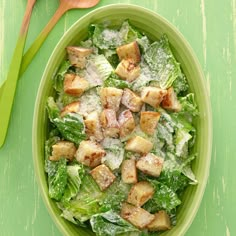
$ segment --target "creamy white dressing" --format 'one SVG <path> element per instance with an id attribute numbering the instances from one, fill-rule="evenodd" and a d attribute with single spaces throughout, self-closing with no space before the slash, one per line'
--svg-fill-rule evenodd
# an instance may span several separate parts
<path id="1" fill-rule="evenodd" d="M 86 116 L 90 113 L 94 111 L 101 112 L 102 110 L 101 102 L 100 101 L 100 97 L 97 93 L 96 89 L 91 89 L 82 96 L 81 97 L 79 101 L 80 101 L 79 112 L 81 115 Z"/>
<path id="2" fill-rule="evenodd" d="M 104 139 L 101 144 L 104 148 L 106 150 L 106 154 L 102 159 L 102 163 L 106 164 L 111 170 L 114 170 L 119 168 L 124 158 L 124 149 L 120 139 L 117 139 L 109 138 L 108 137 Z"/>

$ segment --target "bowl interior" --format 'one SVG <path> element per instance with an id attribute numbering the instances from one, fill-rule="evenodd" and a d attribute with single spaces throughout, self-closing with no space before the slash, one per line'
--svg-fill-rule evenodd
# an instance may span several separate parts
<path id="1" fill-rule="evenodd" d="M 212 134 L 211 127 L 211 113 L 209 100 L 204 82 L 204 77 L 200 66 L 192 50 L 187 42 L 174 26 L 157 14 L 138 6 L 126 4 L 115 4 L 96 9 L 80 19 L 72 26 L 62 38 L 54 50 L 48 63 L 41 81 L 35 105 L 35 109 L 33 127 L 33 156 L 36 175 L 41 191 L 41 193 L 49 212 L 57 225 L 64 235 L 93 235 L 92 231 L 78 227 L 60 217 L 60 211 L 52 200 L 48 196 L 47 178 L 44 172 L 44 144 L 48 129 L 48 122 L 45 107 L 47 97 L 53 93 L 52 80 L 57 71 L 59 66 L 66 56 L 65 47 L 69 45 L 76 45 L 76 43 L 86 38 L 88 26 L 92 23 L 104 22 L 111 24 L 120 25 L 120 23 L 126 19 L 130 20 L 131 24 L 145 32 L 150 38 L 155 39 L 159 38 L 163 33 L 167 34 L 173 51 L 175 56 L 180 63 L 183 70 L 187 78 L 191 89 L 196 94 L 196 101 L 199 107 L 200 116 L 196 123 L 197 131 L 197 140 L 194 148 L 198 153 L 198 157 L 193 163 L 193 170 L 200 184 L 188 187 L 183 197 L 183 203 L 178 210 L 177 221 L 177 225 L 162 235 L 180 235 L 184 234 L 190 225 L 196 213 L 201 201 L 204 191 L 208 176 L 211 153 Z"/>

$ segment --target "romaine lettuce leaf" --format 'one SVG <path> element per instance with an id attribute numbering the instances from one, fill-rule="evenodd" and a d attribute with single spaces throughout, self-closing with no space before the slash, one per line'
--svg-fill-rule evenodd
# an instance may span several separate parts
<path id="1" fill-rule="evenodd" d="M 165 210 L 168 212 L 175 208 L 182 203 L 181 202 L 181 201 L 176 193 L 169 187 L 161 182 L 160 182 L 157 180 L 149 179 L 149 181 L 153 186 L 155 190 L 154 194 L 152 199 L 151 199 L 146 203 L 144 204 L 143 208 L 147 210 L 152 213 L 154 213 L 158 211 L 159 210 Z"/>
<path id="2" fill-rule="evenodd" d="M 150 45 L 150 41 L 147 36 L 142 36 L 141 38 L 137 38 L 136 40 L 139 45 L 142 52 L 143 53 L 145 53 L 147 49 L 148 49 Z"/>
<path id="3" fill-rule="evenodd" d="M 64 76 L 68 71 L 71 66 L 70 62 L 68 61 L 70 60 L 65 60 L 60 67 L 59 70 L 53 80 L 53 86 L 56 91 L 59 92 L 63 91 L 63 86 Z"/>
<path id="4" fill-rule="evenodd" d="M 104 192 L 102 197 L 100 201 L 99 200 L 100 207 L 101 205 L 100 209 L 102 212 L 110 210 L 112 210 L 116 212 L 120 212 L 122 202 L 126 200 L 131 186 L 129 184 L 125 184 L 121 179 L 119 176 L 118 176 L 111 186 Z"/>
<path id="5" fill-rule="evenodd" d="M 140 64 L 141 72 L 138 78 L 131 83 L 131 89 L 135 91 L 140 92 L 142 91 L 143 87 L 148 86 L 152 81 L 156 81 L 156 76 L 154 75 L 153 74 L 148 65 L 148 64 L 143 61 Z"/>
<path id="6" fill-rule="evenodd" d="M 69 217 L 66 219 L 70 219 L 71 222 L 75 223 L 79 222 L 82 223 L 86 221 L 91 218 L 94 214 L 101 212 L 99 202 L 101 199 L 103 195 L 98 186 L 92 177 L 87 173 L 82 180 L 81 186 L 79 191 L 76 197 L 68 202 L 66 201 L 62 201 L 58 204 L 59 208 L 63 211 L 62 214 L 63 217 Z M 74 218 L 74 222 L 72 221 Z M 67 213 L 70 212 L 70 214 Z"/>
<path id="7" fill-rule="evenodd" d="M 94 111 L 101 112 L 102 110 L 101 99 L 100 101 L 99 91 L 100 87 L 99 87 L 88 90 L 84 93 L 82 97 L 80 97 L 80 100 L 79 113 L 85 116 Z"/>
<path id="8" fill-rule="evenodd" d="M 46 163 L 45 170 L 48 175 L 49 195 L 49 197 L 54 199 L 58 201 L 60 201 L 64 193 L 66 187 L 67 181 L 67 177 L 66 162 L 66 158 L 63 158 L 63 157 L 58 161 L 54 161 L 46 160 Z"/>
<path id="9" fill-rule="evenodd" d="M 101 55 L 95 55 L 91 56 L 88 60 L 87 66 L 86 67 L 87 75 L 86 77 L 90 84 L 90 86 L 92 85 L 93 87 L 99 85 L 101 85 L 104 80 L 108 78 L 113 71 L 113 68 L 106 58 L 103 54 L 99 54 Z M 94 82 L 88 77 L 97 77 L 96 80 L 97 81 L 94 85 Z M 101 81 L 99 84 L 99 80 Z"/>
<path id="10" fill-rule="evenodd" d="M 135 40 L 139 37 L 141 37 L 141 34 L 130 25 L 128 21 L 124 21 L 120 29 L 109 28 L 102 25 L 94 24 L 90 26 L 90 32 L 92 39 L 94 45 L 100 49 L 105 50 L 110 49 L 114 49 L 120 45 L 129 43 Z"/>
<path id="11" fill-rule="evenodd" d="M 68 140 L 78 145 L 81 141 L 86 139 L 85 128 L 85 127 L 82 116 L 78 114 L 74 113 L 69 113 L 64 116 L 65 117 L 60 117 L 53 119 L 53 123 L 54 123 L 60 132 L 62 136 L 63 137 L 67 140 Z"/>
<path id="12" fill-rule="evenodd" d="M 176 60 L 170 48 L 170 47 L 167 36 L 163 35 L 160 39 L 159 41 L 156 41 L 150 45 L 150 46 L 146 51 L 144 55 L 144 57 L 149 66 L 152 70 L 160 84 L 160 87 L 164 89 L 169 88 L 175 80 L 177 78 L 182 76 L 182 71 L 181 73 L 180 65 Z"/>
<path id="13" fill-rule="evenodd" d="M 176 78 L 172 85 L 176 94 L 178 95 L 183 93 L 187 91 L 189 87 L 187 80 L 184 74 L 182 74 L 182 75 Z"/>
<path id="14" fill-rule="evenodd" d="M 97 236 L 112 236 L 119 235 L 125 233 L 131 232 L 135 232 L 139 231 L 138 229 L 122 218 L 116 213 L 111 210 L 104 213 L 97 214 L 92 216 L 90 220 L 93 232 L 95 232 Z"/>
<path id="15" fill-rule="evenodd" d="M 51 155 L 52 151 L 52 146 L 57 143 L 60 139 L 59 135 L 60 135 L 58 130 L 56 129 L 52 129 L 49 134 L 49 138 L 46 140 L 45 145 L 45 160 L 48 160 Z"/>
<path id="16" fill-rule="evenodd" d="M 106 164 L 111 170 L 114 170 L 119 168 L 124 158 L 124 149 L 123 145 L 119 139 L 109 138 L 105 138 L 102 143 L 102 145 L 106 151 L 106 155 L 102 158 L 102 162 Z"/>
<path id="17" fill-rule="evenodd" d="M 197 116 L 199 114 L 196 102 L 195 101 L 194 94 L 192 93 L 187 94 L 185 97 L 179 97 L 179 101 L 181 104 L 181 113 L 184 113 L 189 116 Z"/>
<path id="18" fill-rule="evenodd" d="M 120 79 L 116 74 L 112 73 L 104 82 L 104 87 L 113 87 L 121 89 L 128 88 L 130 87 L 128 82 L 125 81 Z"/>
<path id="19" fill-rule="evenodd" d="M 70 141 L 76 143 L 74 144 L 79 144 L 80 142 L 86 138 L 84 121 L 83 120 L 82 116 L 76 113 L 69 113 L 62 117 L 60 115 L 60 110 L 52 97 L 49 97 L 47 101 L 47 109 L 50 121 L 55 125 L 61 134 L 63 138 Z"/>
<path id="20" fill-rule="evenodd" d="M 180 192 L 184 190 L 185 188 L 189 183 L 189 179 L 178 170 L 174 170 L 172 171 L 162 171 L 160 176 L 158 177 L 158 181 L 159 181 L 164 184 L 170 188 L 175 192 Z"/>
<path id="21" fill-rule="evenodd" d="M 53 97 L 48 97 L 46 107 L 48 114 L 48 116 L 51 122 L 53 122 L 54 119 L 59 117 L 60 115 L 60 110 L 56 103 L 57 102 L 55 102 Z"/>
<path id="22" fill-rule="evenodd" d="M 80 188 L 83 178 L 85 174 L 85 170 L 82 164 L 72 164 L 71 165 L 67 165 L 67 176 L 68 176 L 66 188 L 64 193 L 62 201 L 68 201 L 76 196 Z"/>

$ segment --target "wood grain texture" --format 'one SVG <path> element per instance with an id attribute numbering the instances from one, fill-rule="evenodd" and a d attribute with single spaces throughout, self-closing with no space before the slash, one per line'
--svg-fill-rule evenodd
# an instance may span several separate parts
<path id="1" fill-rule="evenodd" d="M 193 1 L 185 0 L 174 1 L 170 0 L 117 0 L 101 0 L 99 6 L 115 3 L 133 3 L 153 10 L 166 18 L 176 26 L 189 42 L 198 57 L 204 71 L 211 99 L 213 115 L 213 130 L 214 134 L 212 159 L 209 179 L 201 206 L 195 218 L 186 235 L 191 236 L 236 236 L 235 213 L 236 186 L 235 169 L 236 162 L 235 155 L 235 142 L 236 124 L 235 120 L 236 110 L 236 95 L 234 91 L 236 84 L 236 0 L 226 0 L 217 2 L 213 0 L 197 0 Z M 12 113 L 10 127 L 5 145 L 0 151 L 0 236 L 23 235 L 35 236 L 48 235 L 57 236 L 61 235 L 48 213 L 42 201 L 34 175 L 32 156 L 31 139 L 34 103 L 38 87 L 43 71 L 55 45 L 67 29 L 80 17 L 91 10 L 72 10 L 66 14 L 55 27 L 38 53 L 31 65 L 19 81 Z M 26 0 L 0 0 L 0 51 L 1 55 L 0 62 L 0 81 L 6 74 L 15 45 L 24 11 Z M 55 0 L 41 0 L 36 3 L 33 13 L 26 45 L 28 47 L 53 14 L 59 2 Z"/>

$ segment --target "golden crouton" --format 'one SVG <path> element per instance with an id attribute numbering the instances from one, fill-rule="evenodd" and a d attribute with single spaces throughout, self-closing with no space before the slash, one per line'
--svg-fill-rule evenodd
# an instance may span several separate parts
<path id="1" fill-rule="evenodd" d="M 106 88 L 101 88 L 100 93 L 101 102 L 103 107 L 103 108 L 108 109 L 112 109 L 116 111 L 116 113 L 119 109 L 120 104 L 123 92 L 123 90 L 122 89 L 118 89 L 113 87 L 104 87 Z"/>
<path id="2" fill-rule="evenodd" d="M 87 80 L 77 75 L 73 74 L 66 74 L 64 80 L 64 92 L 70 95 L 75 96 L 80 96 L 89 88 L 89 84 Z"/>
<path id="3" fill-rule="evenodd" d="M 167 211 L 162 210 L 154 214 L 155 218 L 154 219 L 151 223 L 147 225 L 147 229 L 150 231 L 162 231 L 169 230 L 171 228 L 171 224 L 169 215 L 165 212 Z"/>
<path id="4" fill-rule="evenodd" d="M 143 103 L 140 97 L 133 92 L 129 89 L 125 88 L 127 89 L 124 89 L 123 95 L 121 101 L 122 104 L 124 105 L 133 112 L 139 112 L 141 110 Z"/>
<path id="5" fill-rule="evenodd" d="M 179 112 L 181 109 L 181 105 L 173 88 L 174 87 L 170 87 L 167 91 L 167 93 L 164 97 L 162 101 L 161 106 L 165 109 L 176 112 Z"/>
<path id="6" fill-rule="evenodd" d="M 135 123 L 132 113 L 131 114 L 130 110 L 125 110 L 121 113 L 120 114 L 118 118 L 118 122 L 120 127 L 120 137 L 124 137 L 130 134 L 135 128 Z"/>
<path id="7" fill-rule="evenodd" d="M 142 101 L 150 105 L 155 108 L 159 107 L 159 106 L 167 92 L 165 89 L 163 89 L 155 87 L 145 87 L 141 92 L 141 97 Z"/>
<path id="8" fill-rule="evenodd" d="M 118 122 L 116 118 L 116 112 L 114 110 L 110 109 L 104 109 L 101 114 L 100 116 L 100 120 L 102 128 L 103 128 L 103 133 L 105 137 L 117 137 L 119 135 L 119 131 L 120 131 Z"/>
<path id="9" fill-rule="evenodd" d="M 125 148 L 126 150 L 135 152 L 140 153 L 149 153 L 151 150 L 153 146 L 152 142 L 150 142 L 150 141 L 139 136 L 136 136 L 132 138 L 127 141 Z"/>
<path id="10" fill-rule="evenodd" d="M 142 207 L 137 207 L 127 203 L 123 203 L 122 205 L 121 212 L 121 217 L 128 221 L 135 226 L 141 229 L 145 228 L 145 227 L 153 221 L 155 217 L 147 211 L 141 208 Z"/>
<path id="11" fill-rule="evenodd" d="M 159 176 L 162 170 L 163 165 L 164 161 L 164 159 L 155 155 L 151 153 L 148 153 L 147 155 L 140 158 L 138 160 L 136 164 L 136 167 L 143 172 L 149 175 L 157 177 Z"/>
<path id="12" fill-rule="evenodd" d="M 52 155 L 48 158 L 52 161 L 57 161 L 62 157 L 71 160 L 73 160 L 76 152 L 76 148 L 74 144 L 74 143 L 67 141 L 60 141 L 58 142 L 52 146 Z"/>
<path id="13" fill-rule="evenodd" d="M 136 41 L 130 43 L 117 47 L 116 51 L 120 60 L 120 61 L 124 59 L 130 59 L 136 64 L 140 62 L 141 58 L 141 56 L 138 44 Z"/>
<path id="14" fill-rule="evenodd" d="M 100 141 L 103 139 L 103 136 L 101 128 L 99 116 L 97 111 L 92 111 L 94 112 L 89 113 L 86 117 L 84 121 L 86 129 L 86 133 L 91 139 L 95 138 L 94 139 L 99 142 Z"/>
<path id="15" fill-rule="evenodd" d="M 160 118 L 160 113 L 158 112 L 148 111 L 144 111 L 140 113 L 140 127 L 142 131 L 150 135 L 153 135 L 157 126 L 158 122 Z"/>
<path id="16" fill-rule="evenodd" d="M 149 182 L 145 181 L 140 181 L 132 186 L 128 195 L 127 202 L 133 205 L 141 207 L 143 205 L 150 199 L 152 198 L 154 193 L 154 189 L 152 185 Z"/>
<path id="17" fill-rule="evenodd" d="M 76 157 L 77 161 L 87 166 L 91 167 L 95 167 L 101 164 L 101 160 L 104 155 L 105 157 L 106 152 L 103 149 L 99 144 L 89 140 L 85 141 L 82 141 L 80 144 L 78 150 L 77 148 Z"/>
<path id="18" fill-rule="evenodd" d="M 73 102 L 67 105 L 62 109 L 60 114 L 62 117 L 69 113 L 78 113 L 79 109 L 80 103 L 79 101 L 74 101 L 76 102 Z"/>
<path id="19" fill-rule="evenodd" d="M 140 75 L 140 66 L 135 64 L 133 61 L 129 60 L 125 60 L 123 59 L 118 65 L 116 69 L 115 68 L 115 73 L 121 78 L 129 82 L 131 82 L 138 78 Z"/>
<path id="20" fill-rule="evenodd" d="M 116 177 L 115 176 L 112 172 L 106 165 L 102 164 L 95 168 L 90 172 L 93 178 L 96 182 L 101 190 L 102 191 L 108 188 L 114 181 Z"/>
<path id="21" fill-rule="evenodd" d="M 85 48 L 73 46 L 69 46 L 65 49 L 67 49 L 68 57 L 71 64 L 72 65 L 81 69 L 83 69 L 85 66 L 87 61 L 86 58 L 88 56 L 92 53 L 92 49 Z"/>
<path id="22" fill-rule="evenodd" d="M 129 160 L 124 160 L 121 167 L 121 174 L 122 180 L 123 182 L 128 184 L 132 184 L 137 182 L 137 174 L 136 163 L 134 159 L 127 159 Z"/>

